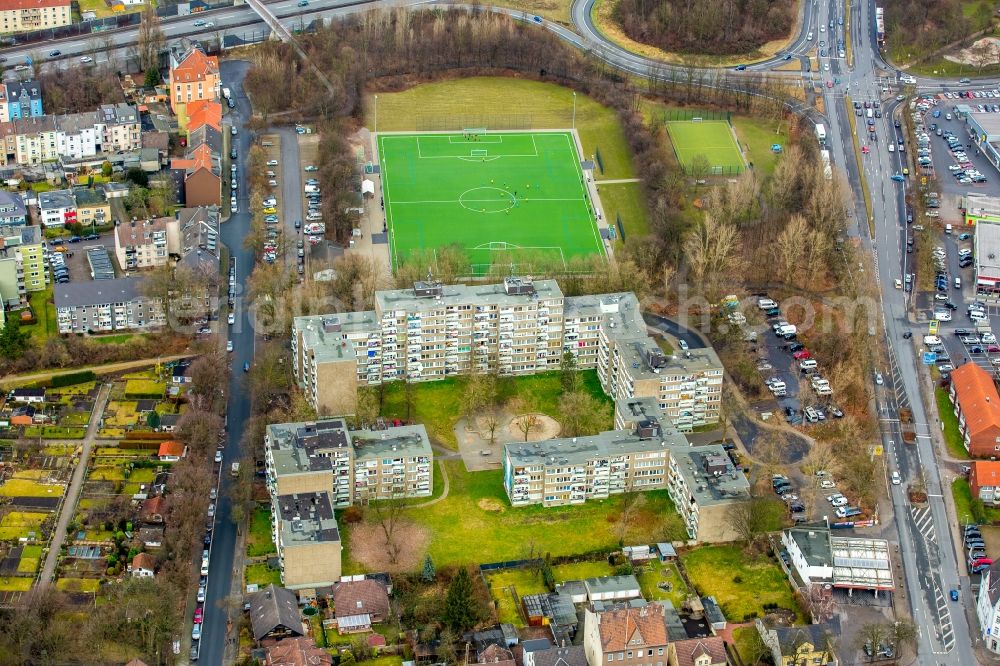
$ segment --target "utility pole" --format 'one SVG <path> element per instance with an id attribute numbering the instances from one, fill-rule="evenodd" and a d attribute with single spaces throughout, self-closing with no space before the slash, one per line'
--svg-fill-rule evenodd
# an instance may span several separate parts
<path id="1" fill-rule="evenodd" d="M 577 93 L 574 90 L 573 95 L 573 109 L 572 124 L 572 128 L 575 129 L 576 106 Z M 377 102 L 377 96 L 376 99 Z"/>

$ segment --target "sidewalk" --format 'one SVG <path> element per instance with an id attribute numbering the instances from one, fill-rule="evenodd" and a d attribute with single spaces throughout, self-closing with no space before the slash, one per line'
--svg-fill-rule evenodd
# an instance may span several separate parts
<path id="1" fill-rule="evenodd" d="M 110 394 L 111 384 L 104 384 L 99 392 L 83 444 L 83 450 L 72 476 L 71 482 L 64 497 L 43 568 L 39 578 L 39 584 L 44 585 L 51 582 L 66 534 L 67 528 L 74 514 L 88 465 L 89 459 Z"/>

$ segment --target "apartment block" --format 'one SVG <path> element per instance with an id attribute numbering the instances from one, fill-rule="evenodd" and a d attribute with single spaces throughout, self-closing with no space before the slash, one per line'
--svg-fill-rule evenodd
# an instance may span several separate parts
<path id="1" fill-rule="evenodd" d="M 4 112 L 0 116 L 0 120 L 7 121 L 44 115 L 43 100 L 40 85 L 36 80 L 21 81 L 15 80 L 3 84 L 3 96 L 5 100 Z"/>
<path id="2" fill-rule="evenodd" d="M 173 218 L 156 218 L 158 219 L 139 221 L 135 220 L 119 224 L 115 229 L 115 254 L 122 269 L 127 270 L 150 268 L 165 265 L 168 260 L 168 223 L 173 221 Z"/>
<path id="3" fill-rule="evenodd" d="M 55 28 L 70 25 L 72 21 L 71 1 L 67 0 L 1 0 L 0 5 L 0 32 L 7 34 Z"/>
<path id="4" fill-rule="evenodd" d="M 219 244 L 220 230 L 220 221 L 219 208 L 215 206 L 204 206 L 193 208 L 181 208 L 176 213 L 176 221 L 167 225 L 168 250 L 170 254 L 178 255 L 180 259 L 178 265 L 200 272 L 217 271 L 221 257 Z"/>
<path id="5" fill-rule="evenodd" d="M 691 539 L 706 542 L 735 541 L 741 536 L 734 531 L 727 516 L 732 504 L 750 500 L 750 485 L 744 473 L 735 467 L 721 444 L 692 447 L 672 447 L 670 455 L 667 490 L 684 522 L 688 535 Z"/>
<path id="6" fill-rule="evenodd" d="M 168 84 L 170 92 L 170 104 L 182 129 L 186 128 L 188 120 L 187 105 L 193 102 L 206 100 L 219 102 L 220 96 L 220 78 L 218 57 L 208 56 L 196 46 L 183 51 L 171 51 Z"/>
<path id="7" fill-rule="evenodd" d="M 688 433 L 695 427 L 719 422 L 724 369 L 711 348 L 682 350 L 668 356 L 647 333 L 638 300 L 631 292 L 566 298 L 555 281 L 511 277 L 492 285 L 444 285 L 432 281 L 417 282 L 409 289 L 376 292 L 375 311 L 297 318 L 293 327 L 294 375 L 320 414 L 350 414 L 356 403 L 356 388 L 348 385 L 347 378 L 355 372 L 358 386 L 376 385 L 386 381 L 430 381 L 472 372 L 496 372 L 503 376 L 524 375 L 558 368 L 565 353 L 573 355 L 578 369 L 596 369 L 604 390 L 616 401 L 640 397 L 652 397 L 676 427 Z"/>
<path id="8" fill-rule="evenodd" d="M 39 193 L 38 198 L 39 211 L 42 225 L 47 228 L 60 228 L 69 223 L 77 222 L 76 207 L 76 200 L 72 190 L 65 189 L 63 190 L 54 190 Z"/>
<path id="9" fill-rule="evenodd" d="M 102 190 L 80 187 L 76 187 L 72 189 L 76 205 L 76 222 L 82 226 L 104 226 L 112 221 L 110 204 L 106 201 Z"/>
<path id="10" fill-rule="evenodd" d="M 670 447 L 688 447 L 687 438 L 669 422 L 652 402 L 637 404 L 622 407 L 626 412 L 635 409 L 638 416 L 619 429 L 590 436 L 554 439 L 528 443 L 513 443 L 505 446 L 502 464 L 505 489 L 513 506 L 540 504 L 547 506 L 578 504 L 594 499 L 604 499 L 612 495 L 641 490 L 667 488 Z"/>
<path id="11" fill-rule="evenodd" d="M 329 493 L 325 492 L 308 492 L 272 496 L 272 537 L 276 547 L 283 586 L 289 589 L 312 588 L 322 586 L 331 586 L 340 581 L 342 544 Z"/>
<path id="12" fill-rule="evenodd" d="M 108 280 L 81 281 L 54 285 L 54 300 L 57 311 L 57 320 L 60 333 L 105 332 L 155 328 L 164 325 L 165 319 L 161 305 L 145 297 L 140 290 L 141 278 L 132 277 Z"/>
<path id="13" fill-rule="evenodd" d="M 10 96 L 8 107 L 11 111 L 11 118 L 0 123 L 0 137 L 3 141 L 0 162 L 3 166 L 24 165 L 35 165 L 59 159 L 69 163 L 99 160 L 103 155 L 113 156 L 119 153 L 140 150 L 142 142 L 141 129 L 138 107 L 124 103 L 100 106 L 96 111 L 48 116 L 33 112 L 14 115 L 13 109 L 20 108 Z M 38 98 L 38 110 L 41 106 L 40 93 Z M 8 83 L 8 96 L 12 93 Z M 30 98 L 25 104 L 34 103 Z"/>
<path id="14" fill-rule="evenodd" d="M 27 211 L 23 200 L 20 194 L 6 190 L 0 190 L 0 227 L 19 227 L 27 224 Z"/>
<path id="15" fill-rule="evenodd" d="M 16 306 L 27 301 L 27 292 L 32 291 L 40 291 L 46 288 L 49 278 L 45 265 L 42 244 L 41 228 L 36 226 L 0 227 L 0 298 L 6 306 Z"/>
<path id="16" fill-rule="evenodd" d="M 265 465 L 267 486 L 272 496 L 309 492 L 328 492 L 335 507 L 343 507 L 361 501 L 390 498 L 394 496 L 425 497 L 430 495 L 433 484 L 433 453 L 424 426 L 398 426 L 376 431 L 350 431 L 344 419 L 328 419 L 319 421 L 268 425 L 265 436 Z"/>

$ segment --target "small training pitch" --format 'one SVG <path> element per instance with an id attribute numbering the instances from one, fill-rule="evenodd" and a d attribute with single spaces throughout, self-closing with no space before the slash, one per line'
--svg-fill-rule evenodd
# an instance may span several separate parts
<path id="1" fill-rule="evenodd" d="M 723 120 L 684 120 L 682 121 L 668 121 L 666 125 L 678 159 L 685 169 L 690 169 L 696 156 L 701 155 L 705 157 L 710 168 L 709 173 L 715 172 L 729 174 L 741 172 L 746 166 L 735 139 L 731 125 Z"/>
<path id="2" fill-rule="evenodd" d="M 519 256 L 566 266 L 572 257 L 604 253 L 577 151 L 570 132 L 493 132 L 481 130 L 435 134 L 385 134 L 378 137 L 380 166 L 392 264 L 397 267 L 413 254 L 456 244 L 466 250 L 472 274 L 485 274 L 496 260 L 517 264 Z"/>

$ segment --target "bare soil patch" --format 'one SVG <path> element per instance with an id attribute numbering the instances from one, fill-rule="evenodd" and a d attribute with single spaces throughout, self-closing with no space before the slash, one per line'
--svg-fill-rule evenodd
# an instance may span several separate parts
<path id="1" fill-rule="evenodd" d="M 554 419 L 542 413 L 532 413 L 515 416 L 511 419 L 506 428 L 507 433 L 513 437 L 513 441 L 526 441 L 520 424 L 525 420 L 534 418 L 535 422 L 531 428 L 528 435 L 527 441 L 541 441 L 555 438 L 559 434 L 561 427 L 559 423 Z"/>
<path id="2" fill-rule="evenodd" d="M 483 498 L 478 500 L 477 504 L 480 509 L 490 512 L 501 512 L 505 510 L 503 504 L 496 500 L 488 498 Z"/>
<path id="3" fill-rule="evenodd" d="M 943 57 L 947 60 L 958 63 L 983 67 L 1000 63 L 1000 38 L 986 37 L 976 41 L 969 47 Z"/>
<path id="4" fill-rule="evenodd" d="M 351 531 L 351 549 L 353 559 L 370 571 L 402 572 L 415 570 L 421 562 L 431 537 L 426 529 L 414 523 L 402 520 L 397 526 L 394 533 L 396 542 L 401 547 L 396 562 L 391 562 L 384 534 L 380 525 L 376 523 L 365 523 L 354 526 Z"/>

